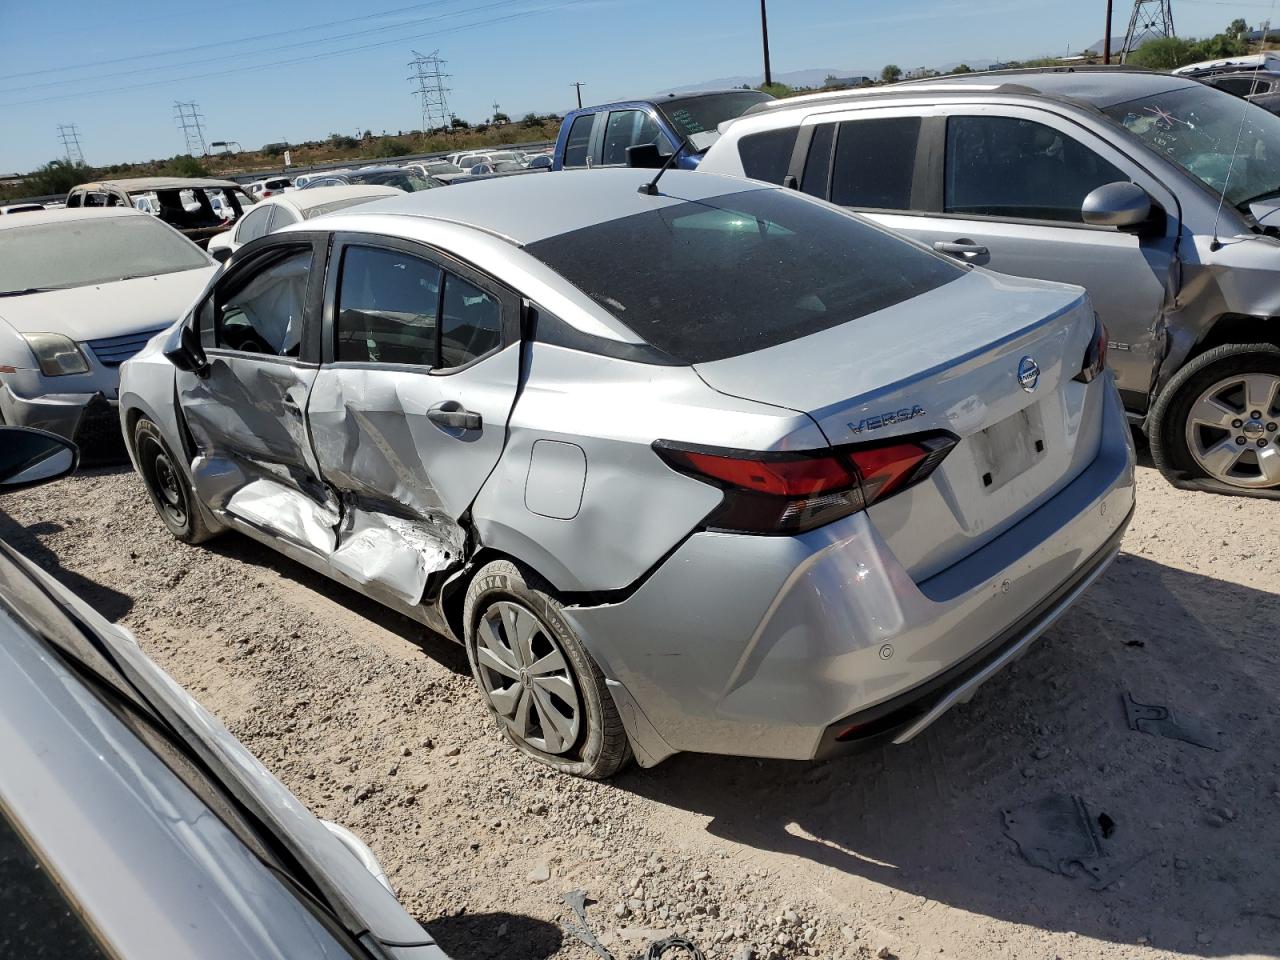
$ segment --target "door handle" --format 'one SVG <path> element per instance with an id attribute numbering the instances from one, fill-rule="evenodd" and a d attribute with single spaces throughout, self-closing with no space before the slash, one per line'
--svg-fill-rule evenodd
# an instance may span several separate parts
<path id="1" fill-rule="evenodd" d="M 952 242 L 937 241 L 933 245 L 933 250 L 955 256 L 970 257 L 985 256 L 990 255 L 987 247 L 966 239 L 959 239 Z"/>
<path id="2" fill-rule="evenodd" d="M 455 401 L 447 401 L 429 409 L 427 413 L 428 419 L 439 426 L 463 430 L 481 430 L 483 423 L 481 414 L 468 411 Z"/>

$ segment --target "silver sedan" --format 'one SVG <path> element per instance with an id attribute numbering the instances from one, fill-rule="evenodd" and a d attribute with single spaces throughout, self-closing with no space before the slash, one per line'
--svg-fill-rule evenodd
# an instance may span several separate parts
<path id="1" fill-rule="evenodd" d="M 391 199 L 289 228 L 240 249 L 185 319 L 124 367 L 121 413 L 135 464 L 169 530 L 188 543 L 235 529 L 462 642 L 498 725 L 519 749 L 563 771 L 597 778 L 685 750 L 802 759 L 917 733 L 1023 651 L 1111 561 L 1134 504 L 1132 443 L 1105 355 L 1105 334 L 1080 288 L 998 276 L 952 262 L 844 211 L 794 191 L 705 174 L 614 170 L 512 178 Z"/>

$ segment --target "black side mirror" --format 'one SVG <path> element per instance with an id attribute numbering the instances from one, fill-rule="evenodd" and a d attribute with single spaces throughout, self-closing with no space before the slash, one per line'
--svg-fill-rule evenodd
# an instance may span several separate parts
<path id="1" fill-rule="evenodd" d="M 1113 226 L 1123 230 L 1131 230 L 1143 227 L 1151 219 L 1153 208 L 1152 200 L 1143 188 L 1134 183 L 1121 181 L 1104 185 L 1095 189 L 1086 196 L 1082 205 L 1082 219 L 1086 224 L 1102 226 Z"/>
<path id="2" fill-rule="evenodd" d="M 626 148 L 627 165 L 632 168 L 655 169 L 661 168 L 667 159 L 660 152 L 656 143 L 634 145 Z"/>
<path id="3" fill-rule="evenodd" d="M 10 490 L 52 481 L 73 472 L 78 465 L 79 451 L 72 441 L 58 435 L 33 428 L 3 425 L 0 429 L 0 490 Z"/>
<path id="4" fill-rule="evenodd" d="M 207 251 L 213 259 L 220 263 L 224 263 L 231 258 L 233 250 L 228 247 L 220 247 Z"/>
<path id="5" fill-rule="evenodd" d="M 193 321 L 189 320 L 179 328 L 176 344 L 171 340 L 164 352 L 165 357 L 179 370 L 192 373 L 202 377 L 207 375 L 209 365 Z"/>

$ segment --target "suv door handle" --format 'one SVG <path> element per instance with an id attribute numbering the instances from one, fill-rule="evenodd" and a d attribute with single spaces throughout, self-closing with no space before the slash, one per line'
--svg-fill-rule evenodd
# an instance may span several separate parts
<path id="1" fill-rule="evenodd" d="M 961 239 L 951 242 L 938 241 L 933 244 L 933 250 L 952 255 L 967 257 L 987 256 L 989 252 L 987 247 L 966 239 Z"/>
<path id="2" fill-rule="evenodd" d="M 455 401 L 447 401 L 431 407 L 427 413 L 428 419 L 439 426 L 465 430 L 481 430 L 483 423 L 481 414 L 468 411 Z"/>

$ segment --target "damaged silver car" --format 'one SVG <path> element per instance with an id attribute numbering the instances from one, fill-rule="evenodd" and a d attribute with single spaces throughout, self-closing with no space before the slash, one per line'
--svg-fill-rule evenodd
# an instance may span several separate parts
<path id="1" fill-rule="evenodd" d="M 1134 504 L 1132 444 L 1093 308 L 1080 288 L 998 276 L 950 261 L 818 199 L 742 180 L 671 170 L 655 186 L 636 170 L 515 178 L 391 199 L 289 228 L 240 248 L 183 321 L 124 366 L 120 410 L 134 462 L 169 530 L 192 544 L 230 527 L 465 644 L 477 681 L 502 731 L 525 752 L 570 774 L 607 777 L 634 755 L 646 767 L 680 750 L 806 759 L 865 744 L 911 738 L 1027 648 L 1113 559 Z"/>

